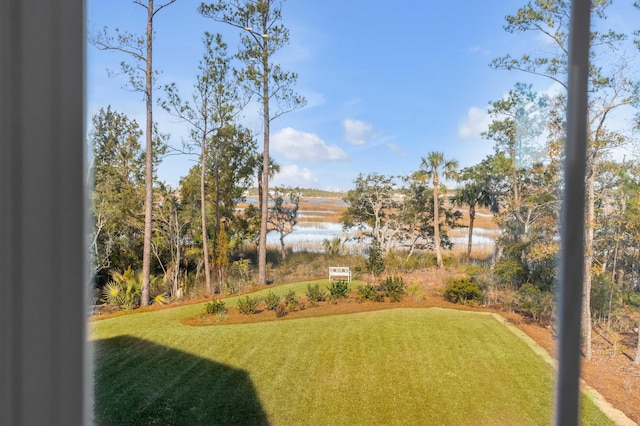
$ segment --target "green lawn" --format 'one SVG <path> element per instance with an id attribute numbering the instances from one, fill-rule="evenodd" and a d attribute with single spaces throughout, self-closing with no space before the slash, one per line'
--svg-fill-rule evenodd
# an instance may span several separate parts
<path id="1" fill-rule="evenodd" d="M 193 327 L 182 325 L 179 319 L 202 312 L 203 304 L 108 319 L 91 323 L 92 338 L 95 343 L 95 403 L 96 423 L 105 425 L 148 424 L 273 424 L 277 425 L 466 424 L 547 424 L 551 423 L 553 377 L 551 367 L 526 344 L 491 315 L 443 309 L 402 309 L 252 324 Z M 583 424 L 611 424 L 586 397 L 583 402 Z M 304 293 L 306 282 L 294 285 L 300 295 Z M 278 288 L 280 292 L 289 291 L 287 286 Z"/>

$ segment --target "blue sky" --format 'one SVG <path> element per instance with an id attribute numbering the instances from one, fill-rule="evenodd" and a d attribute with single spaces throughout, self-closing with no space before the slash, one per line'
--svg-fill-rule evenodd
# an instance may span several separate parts
<path id="1" fill-rule="evenodd" d="M 432 151 L 443 151 L 447 157 L 457 159 L 462 167 L 473 165 L 493 152 L 493 143 L 479 137 L 488 124 L 486 112 L 489 102 L 499 99 L 519 81 L 533 82 L 535 90 L 548 91 L 552 86 L 549 81 L 521 74 L 490 69 L 492 58 L 545 47 L 535 34 L 510 34 L 504 31 L 505 16 L 514 13 L 525 2 L 510 0 L 439 2 L 431 1 L 397 0 L 391 3 L 359 0 L 287 0 L 283 8 L 283 24 L 290 29 L 290 44 L 279 52 L 275 59 L 285 70 L 299 73 L 296 91 L 306 97 L 308 106 L 282 116 L 272 123 L 271 155 L 283 168 L 272 184 L 347 191 L 358 174 L 376 172 L 389 175 L 406 175 L 419 168 L 420 159 Z M 196 11 L 199 1 L 180 0 L 158 13 L 155 20 L 154 65 L 160 71 L 159 84 L 176 83 L 184 96 L 191 93 L 203 51 L 201 40 L 204 32 L 221 33 L 233 52 L 239 38 L 237 30 L 202 17 Z M 124 76 L 109 77 L 106 70 L 118 71 L 122 56 L 87 45 L 87 118 L 107 105 L 136 119 L 144 127 L 145 110 L 141 94 L 126 91 Z M 145 10 L 130 0 L 88 0 L 87 31 L 90 36 L 105 26 L 142 34 L 145 27 Z M 167 157 L 159 169 L 159 178 L 175 187 L 191 166 L 194 157 Z M 154 113 L 161 131 L 170 134 L 170 143 L 180 147 L 189 130 L 156 106 Z M 611 10 L 607 23 L 615 28 L 634 27 L 628 14 L 630 9 Z M 262 129 L 256 108 L 249 106 L 241 122 L 257 133 Z M 156 90 L 156 98 L 163 92 Z"/>

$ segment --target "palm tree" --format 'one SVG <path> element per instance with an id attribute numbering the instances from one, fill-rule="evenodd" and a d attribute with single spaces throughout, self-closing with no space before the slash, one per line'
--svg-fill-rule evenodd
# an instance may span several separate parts
<path id="1" fill-rule="evenodd" d="M 444 154 L 445 153 L 434 151 L 429 153 L 427 157 L 421 159 L 421 168 L 417 173 L 425 180 L 431 180 L 433 185 L 434 215 L 434 235 L 437 264 L 439 268 L 443 268 L 443 264 L 440 245 L 439 216 L 439 201 L 440 173 L 446 179 L 453 179 L 457 177 L 458 161 L 451 159 L 445 159 Z"/>
<path id="2" fill-rule="evenodd" d="M 468 242 L 466 260 L 469 261 L 472 248 L 472 238 L 476 213 L 476 207 L 491 207 L 492 212 L 497 212 L 498 207 L 496 201 L 496 197 L 479 182 L 467 182 L 463 187 L 458 189 L 455 195 L 451 197 L 451 201 L 458 206 L 467 205 L 469 206 L 469 221 Z"/>

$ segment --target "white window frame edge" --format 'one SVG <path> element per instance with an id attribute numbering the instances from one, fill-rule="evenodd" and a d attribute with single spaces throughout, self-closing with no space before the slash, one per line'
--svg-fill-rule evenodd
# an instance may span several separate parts
<path id="1" fill-rule="evenodd" d="M 84 129 L 84 0 L 0 0 L 0 341 L 0 425 L 68 425 L 91 424 L 92 414 L 90 357 L 86 352 L 86 229 Z"/>
<path id="2" fill-rule="evenodd" d="M 91 424 L 92 414 L 91 357 L 85 344 L 87 295 L 85 154 L 84 137 L 84 0 L 0 0 L 0 206 L 0 395 L 0 423 L 14 425 Z M 572 19 L 564 199 L 559 292 L 559 365 L 556 386 L 556 424 L 578 424 L 580 357 L 580 312 L 582 293 L 582 273 L 583 221 L 575 219 L 584 216 L 584 175 L 586 140 L 586 75 L 588 67 L 590 0 L 573 0 Z"/>

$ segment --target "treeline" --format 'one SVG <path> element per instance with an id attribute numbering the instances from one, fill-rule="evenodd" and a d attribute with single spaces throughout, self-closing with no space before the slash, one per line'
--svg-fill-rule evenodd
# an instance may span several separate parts
<path id="1" fill-rule="evenodd" d="M 90 38 L 97 49 L 114 51 L 126 57 L 120 64 L 130 89 L 140 92 L 145 99 L 146 119 L 145 132 L 141 131 L 137 123 L 108 107 L 93 117 L 92 142 L 95 157 L 90 170 L 95 180 L 91 208 L 95 221 L 91 236 L 92 275 L 105 300 L 139 299 L 142 307 L 152 300 L 160 303 L 170 297 L 179 297 L 203 275 L 207 294 L 214 292 L 212 272 L 217 275 L 217 291 L 221 292 L 228 264 L 246 242 L 257 240 L 258 284 L 266 283 L 266 237 L 269 219 L 268 211 L 269 178 L 279 169 L 269 155 L 269 131 L 271 120 L 306 104 L 305 99 L 292 90 L 298 76 L 283 69 L 271 59 L 289 40 L 289 31 L 282 24 L 282 4 L 268 1 L 253 2 L 249 1 L 201 3 L 197 10 L 200 16 L 241 30 L 236 51 L 231 53 L 221 34 L 205 33 L 203 39 L 204 52 L 191 94 L 184 96 L 175 84 L 163 85 L 160 98 L 154 98 L 157 70 L 153 69 L 152 46 L 154 38 L 153 16 L 176 1 L 168 0 L 162 3 L 134 1 L 147 11 L 146 33 L 140 34 L 104 29 Z M 197 163 L 180 182 L 180 188 L 174 190 L 157 181 L 155 170 L 167 148 L 165 135 L 159 133 L 152 119 L 155 102 L 186 125 L 189 137 L 183 148 L 171 147 L 172 152 L 195 156 Z M 252 100 L 256 103 L 263 121 L 263 150 L 258 154 L 255 136 L 239 123 L 242 111 Z M 240 214 L 235 214 L 236 205 L 254 178 L 258 184 L 259 208 L 250 206 Z M 167 291 L 152 288 L 153 273 L 161 271 L 171 284 Z M 231 264 L 246 281 L 249 269 L 244 258 Z M 135 273 L 121 274 L 122 270 L 133 271 L 141 267 L 142 276 Z M 145 145 L 142 151 L 138 140 L 144 133 Z M 292 209 L 288 204 L 280 203 L 283 209 Z"/>
<path id="2" fill-rule="evenodd" d="M 204 157 L 204 170 L 199 164 L 192 167 L 188 175 L 180 180 L 179 188 L 171 188 L 155 179 L 154 194 L 152 251 L 154 256 L 153 273 L 164 277 L 170 287 L 151 289 L 151 297 L 166 293 L 167 297 L 180 297 L 204 275 L 204 246 L 215 269 L 224 269 L 229 257 L 238 257 L 244 244 L 255 239 L 259 228 L 258 209 L 252 206 L 236 214 L 236 204 L 253 181 L 256 170 L 255 161 L 257 155 L 254 141 L 230 138 L 225 140 L 223 152 L 212 149 Z M 93 271 L 98 289 L 113 278 L 113 271 L 139 270 L 141 266 L 144 192 L 144 154 L 139 141 L 141 133 L 136 122 L 108 108 L 94 116 L 91 137 L 94 152 L 91 168 L 95 183 L 91 201 L 91 209 L 94 219 L 91 249 Z M 203 238 L 201 215 L 203 208 L 200 186 L 202 176 L 205 189 L 205 234 L 210 238 Z M 218 285 L 222 282 L 224 276 L 219 276 Z"/>

